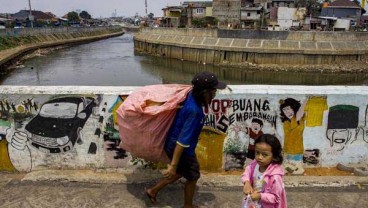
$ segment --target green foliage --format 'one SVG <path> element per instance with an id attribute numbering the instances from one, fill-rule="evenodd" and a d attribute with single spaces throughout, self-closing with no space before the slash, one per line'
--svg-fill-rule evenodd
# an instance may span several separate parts
<path id="1" fill-rule="evenodd" d="M 233 140 L 229 139 L 227 139 L 226 143 L 225 141 L 223 152 L 225 153 L 229 153 L 229 154 L 233 153 L 237 153 L 242 151 L 242 148 L 240 144 L 239 143 L 235 143 Z"/>
<path id="2" fill-rule="evenodd" d="M 154 14 L 153 13 L 149 13 L 148 16 L 148 18 L 152 20 L 154 16 Z"/>
<path id="3" fill-rule="evenodd" d="M 34 42 L 31 36 L 16 37 L 12 36 L 6 36 L 4 37 L 0 37 L 0 50 L 3 50 L 15 47 L 26 44 Z"/>
<path id="4" fill-rule="evenodd" d="M 79 15 L 81 18 L 86 19 L 90 19 L 93 17 L 86 11 L 82 11 Z"/>
<path id="5" fill-rule="evenodd" d="M 361 6 L 361 4 L 359 0 L 353 0 L 353 1 L 356 5 Z"/>
<path id="6" fill-rule="evenodd" d="M 307 11 L 307 15 L 318 16 L 319 16 L 321 11 L 322 5 L 320 0 L 296 0 L 295 3 L 296 7 L 306 7 Z"/>
<path id="7" fill-rule="evenodd" d="M 204 26 L 204 19 L 202 18 L 194 18 L 192 21 L 192 23 L 193 27 L 198 28 L 200 28 Z"/>
<path id="8" fill-rule="evenodd" d="M 72 23 L 79 22 L 79 17 L 77 12 L 71 11 L 73 12 L 69 12 L 67 15 L 67 18 L 69 22 L 74 22 Z"/>
<path id="9" fill-rule="evenodd" d="M 218 22 L 219 21 L 215 18 L 211 17 L 206 17 L 204 18 L 194 18 L 192 21 L 192 23 L 193 27 L 198 28 L 209 27 L 213 26 L 217 26 Z"/>

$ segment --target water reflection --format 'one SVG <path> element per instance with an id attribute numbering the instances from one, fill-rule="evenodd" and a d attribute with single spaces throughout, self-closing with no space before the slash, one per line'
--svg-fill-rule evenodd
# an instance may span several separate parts
<path id="1" fill-rule="evenodd" d="M 242 69 L 226 67 L 221 67 L 158 57 L 144 56 L 138 56 L 134 54 L 133 41 L 133 34 L 126 34 L 122 36 L 82 45 L 62 49 L 53 52 L 45 56 L 40 56 L 27 60 L 24 64 L 24 68 L 14 70 L 0 80 L 2 85 L 39 85 L 43 86 L 60 85 L 114 86 L 139 86 L 151 84 L 170 83 L 184 83 L 188 84 L 193 75 L 203 70 L 207 70 L 212 72 L 219 76 L 219 78 L 230 84 L 271 84 L 294 85 L 362 85 L 368 83 L 368 75 L 364 74 L 337 74 L 315 73 L 300 73 L 282 72 L 252 71 L 248 69 Z"/>
<path id="2" fill-rule="evenodd" d="M 244 69 L 226 67 L 200 64 L 191 62 L 187 62 L 174 59 L 164 59 L 155 57 L 155 58 L 141 60 L 142 69 L 147 70 L 148 73 L 157 74 L 161 76 L 165 83 L 176 83 L 174 82 L 185 83 L 194 74 L 204 70 L 210 71 L 216 74 L 221 80 L 225 80 L 227 83 L 234 84 L 260 84 L 283 85 L 364 85 L 368 84 L 368 78 L 367 74 L 340 73 L 338 74 L 314 72 L 316 73 L 298 72 L 286 72 L 256 71 L 249 69 Z M 155 66 L 150 68 L 147 66 Z"/>

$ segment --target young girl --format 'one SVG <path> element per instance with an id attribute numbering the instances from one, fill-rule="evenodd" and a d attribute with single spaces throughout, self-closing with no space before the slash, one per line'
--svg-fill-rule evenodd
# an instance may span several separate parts
<path id="1" fill-rule="evenodd" d="M 259 207 L 266 208 L 270 207 L 275 208 L 286 208 L 287 204 L 286 195 L 284 187 L 283 178 L 284 173 L 281 165 L 283 161 L 281 144 L 275 136 L 268 134 L 260 135 L 255 142 L 255 159 L 246 167 L 244 172 L 242 175 L 241 180 L 244 185 L 243 192 L 246 196 L 249 194 Z"/>

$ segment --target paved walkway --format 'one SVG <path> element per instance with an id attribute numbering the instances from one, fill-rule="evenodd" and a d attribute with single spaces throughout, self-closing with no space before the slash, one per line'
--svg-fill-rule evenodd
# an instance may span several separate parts
<path id="1" fill-rule="evenodd" d="M 27 174 L 6 174 L 0 173 L 0 208 L 7 207 L 110 207 L 152 207 L 144 193 L 144 188 L 150 186 L 160 175 L 156 171 L 148 172 L 130 172 L 121 170 L 117 172 L 75 171 L 37 171 Z M 367 177 L 305 177 L 287 176 L 285 180 L 289 207 L 311 208 L 340 207 L 368 207 L 368 196 Z M 207 207 L 240 207 L 242 195 L 242 188 L 240 184 L 238 175 L 218 175 L 204 174 L 198 184 L 198 191 L 195 197 L 195 203 Z M 161 192 L 158 198 L 160 205 L 154 207 L 181 207 L 183 200 L 182 193 L 183 183 L 178 183 L 169 186 Z"/>

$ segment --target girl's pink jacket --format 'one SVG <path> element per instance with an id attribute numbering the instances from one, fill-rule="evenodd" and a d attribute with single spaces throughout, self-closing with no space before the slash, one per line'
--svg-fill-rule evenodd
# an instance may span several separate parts
<path id="1" fill-rule="evenodd" d="M 283 177 L 284 173 L 281 165 L 271 163 L 263 174 L 263 178 L 265 182 L 261 195 L 261 200 L 262 208 L 287 208 L 287 203 L 286 194 L 283 181 Z M 242 183 L 249 181 L 253 188 L 253 173 L 257 163 L 254 159 L 249 166 L 247 166 L 241 177 Z"/>

